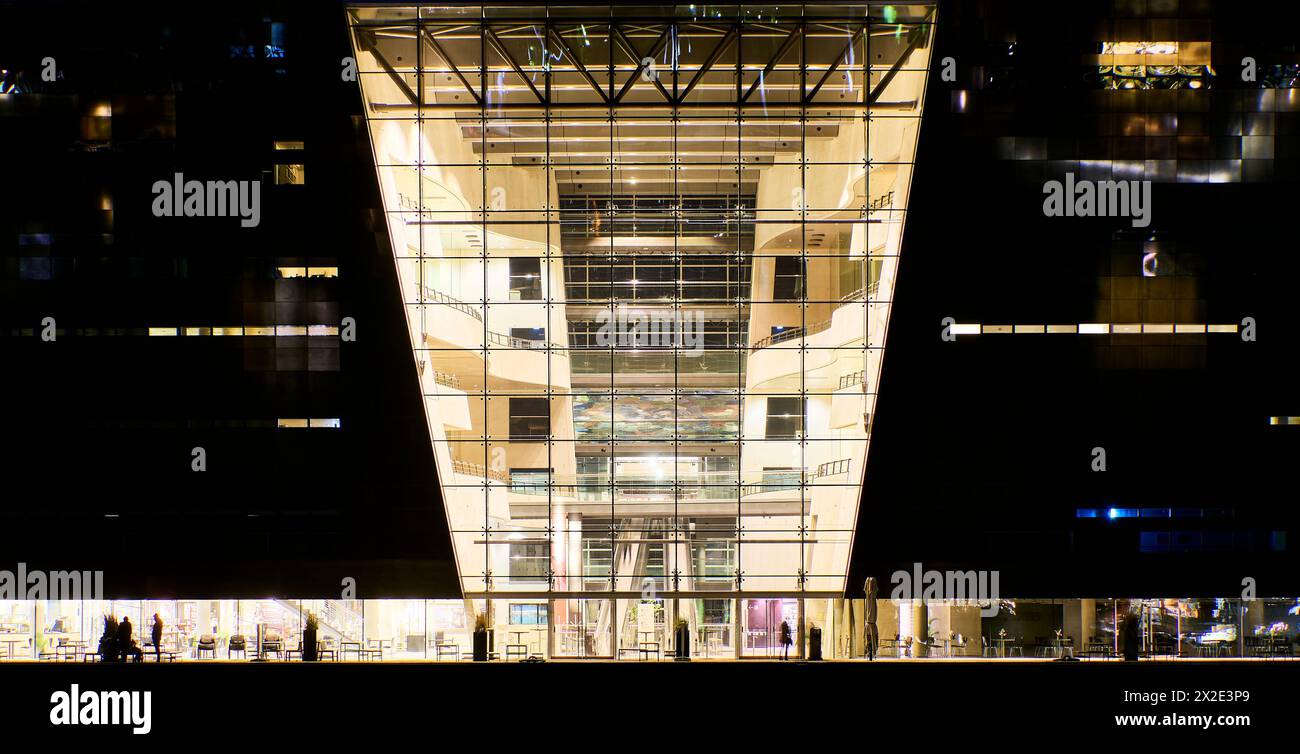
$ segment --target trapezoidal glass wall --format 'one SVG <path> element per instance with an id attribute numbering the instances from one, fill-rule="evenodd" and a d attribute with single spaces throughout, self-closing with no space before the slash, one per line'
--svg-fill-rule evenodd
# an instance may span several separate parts
<path id="1" fill-rule="evenodd" d="M 681 617 L 719 646 L 735 646 L 744 625 L 774 621 L 787 608 L 744 611 L 735 600 L 842 595 L 857 514 L 928 69 L 934 9 L 928 4 L 710 6 L 355 7 L 348 12 L 378 177 L 463 591 L 551 625 L 556 653 L 611 655 L 618 636 L 662 635 L 665 622 Z"/>

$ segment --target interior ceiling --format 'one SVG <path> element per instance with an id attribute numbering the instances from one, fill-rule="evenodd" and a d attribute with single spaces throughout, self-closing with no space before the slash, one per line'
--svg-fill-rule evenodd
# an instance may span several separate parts
<path id="1" fill-rule="evenodd" d="M 412 99 L 421 96 L 425 109 L 444 109 L 459 122 L 462 137 L 491 162 L 519 165 L 551 165 L 560 195 L 753 195 L 761 172 L 774 164 L 798 162 L 808 143 L 837 137 L 843 120 L 861 117 L 864 96 L 874 109 L 895 109 L 913 104 L 870 100 L 871 88 L 882 84 L 915 43 L 915 22 L 867 28 L 861 23 L 778 21 L 738 24 L 723 21 L 664 23 L 581 21 L 576 19 L 536 23 L 455 23 L 429 26 L 417 36 L 409 29 L 376 27 L 357 33 L 386 60 L 390 75 L 401 78 Z M 872 58 L 865 94 L 861 57 Z M 486 83 L 480 73 L 480 62 L 486 60 L 489 69 Z M 421 60 L 425 73 L 415 76 L 413 61 Z M 476 106 L 487 103 L 486 116 Z"/>

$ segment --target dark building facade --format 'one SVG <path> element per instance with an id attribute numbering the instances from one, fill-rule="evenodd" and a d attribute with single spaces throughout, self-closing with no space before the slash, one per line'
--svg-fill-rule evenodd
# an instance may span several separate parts
<path id="1" fill-rule="evenodd" d="M 1293 593 L 1295 519 L 1288 479 L 1298 440 L 1284 418 L 1294 414 L 1294 334 L 1286 325 L 1289 281 L 1296 271 L 1292 214 L 1298 173 L 1296 36 L 1293 11 L 1279 3 L 1249 14 L 1229 2 L 1030 3 L 957 2 L 942 5 L 906 247 L 913 254 L 902 267 L 879 416 L 865 494 L 868 505 L 854 567 L 887 571 L 909 561 L 975 560 L 1003 570 L 1006 594 L 1237 593 L 1248 576 L 1271 594 Z M 1077 181 L 1151 181 L 1150 217 L 1143 228 L 1131 217 L 1048 217 L 1043 210 L 1047 183 Z M 941 340 L 943 318 L 976 325 L 977 335 Z M 1105 326 L 1104 334 L 1073 334 L 1062 324 L 1080 325 Z M 952 81 L 944 81 L 939 62 L 951 59 Z M 1209 331 L 1174 326 L 1177 322 L 1209 325 Z"/>
<path id="2" fill-rule="evenodd" d="M 291 3 L 235 4 L 214 17 L 174 4 L 147 4 L 123 10 L 77 3 L 40 3 L 6 8 L 2 138 L 11 147 L 3 188 L 3 337 L 5 360 L 6 473 L 11 485 L 0 535 L 7 558 L 34 564 L 62 561 L 107 571 L 106 589 L 117 594 L 337 592 L 341 577 L 352 576 L 370 594 L 454 591 L 435 479 L 423 443 L 419 399 L 400 332 L 401 317 L 359 111 L 356 83 L 342 80 L 340 63 L 349 44 L 340 5 Z M 260 219 L 252 228 L 236 217 L 155 217 L 153 184 L 183 180 L 260 181 Z M 62 13 L 76 21 L 48 34 Z M 354 323 L 355 340 L 345 340 L 344 317 Z M 201 447 L 206 471 L 192 469 Z"/>

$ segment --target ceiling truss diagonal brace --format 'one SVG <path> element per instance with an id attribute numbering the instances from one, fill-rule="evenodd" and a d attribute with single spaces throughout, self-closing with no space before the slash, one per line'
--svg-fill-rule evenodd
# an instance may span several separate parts
<path id="1" fill-rule="evenodd" d="M 612 101 L 616 104 L 620 102 L 626 93 L 642 75 L 646 65 L 644 61 L 648 58 L 652 59 L 660 52 L 671 36 L 675 27 L 671 25 L 666 28 L 649 51 L 643 56 L 619 27 L 615 25 L 612 29 L 616 41 L 624 50 L 628 54 L 638 61 L 638 67 Z M 673 102 L 674 98 L 663 85 L 659 77 L 656 75 L 649 78 L 669 103 Z"/>
<path id="2" fill-rule="evenodd" d="M 572 62 L 574 66 L 586 81 L 601 97 L 602 102 L 608 103 L 610 99 L 609 94 L 595 79 L 587 68 L 578 58 L 572 49 L 565 41 L 557 29 L 553 27 L 548 27 L 548 32 L 557 43 L 562 51 Z"/>
<path id="3" fill-rule="evenodd" d="M 847 44 L 840 53 L 836 56 L 831 65 L 811 91 L 807 92 L 804 99 L 805 103 L 811 103 L 818 93 L 851 52 L 854 47 L 862 37 L 866 27 L 864 26 L 858 28 Z"/>
<path id="4" fill-rule="evenodd" d="M 368 32 L 361 30 L 357 30 L 356 37 L 359 48 L 364 49 L 372 53 L 382 69 L 394 82 L 411 105 L 418 105 L 418 100 L 416 94 L 405 80 L 394 68 L 384 55 L 379 51 L 373 32 Z"/>
<path id="5" fill-rule="evenodd" d="M 461 72 L 459 67 L 453 62 L 451 58 L 443 49 L 432 35 L 428 32 L 427 28 L 422 27 L 421 31 L 424 40 L 446 63 L 456 77 L 468 92 L 473 99 L 476 105 L 481 105 L 482 101 L 479 94 Z"/>
<path id="6" fill-rule="evenodd" d="M 682 105 L 691 92 L 702 79 L 705 74 L 711 70 L 713 66 L 737 36 L 737 26 L 732 26 L 687 85 L 678 96 L 676 104 Z"/>
<path id="7" fill-rule="evenodd" d="M 907 46 L 885 75 L 869 94 L 867 100 L 868 105 L 874 104 L 883 94 L 885 90 L 899 71 L 904 63 L 921 43 L 925 39 L 926 35 L 923 29 L 917 28 L 914 32 Z"/>
<path id="8" fill-rule="evenodd" d="M 746 102 L 756 89 L 765 82 L 766 78 L 785 55 L 796 41 L 805 35 L 806 28 L 802 25 L 790 33 L 759 75 L 741 97 L 741 103 Z"/>
<path id="9" fill-rule="evenodd" d="M 483 30 L 484 38 L 489 42 L 499 55 L 501 55 L 537 98 L 539 104 L 549 105 L 548 99 L 536 87 L 529 76 L 509 53 L 505 46 L 492 30 L 484 25 Z M 549 72 L 547 76 L 549 89 Z"/>

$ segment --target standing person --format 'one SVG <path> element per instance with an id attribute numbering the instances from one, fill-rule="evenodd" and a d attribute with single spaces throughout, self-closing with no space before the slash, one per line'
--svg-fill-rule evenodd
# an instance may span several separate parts
<path id="1" fill-rule="evenodd" d="M 156 612 L 153 617 L 154 620 L 151 632 L 151 637 L 155 650 L 156 662 L 161 662 L 161 643 L 164 623 Z"/>
<path id="2" fill-rule="evenodd" d="M 1141 636 L 1140 617 L 1135 613 L 1129 612 L 1122 624 L 1120 636 L 1120 640 L 1123 656 L 1126 661 L 1138 661 L 1140 653 Z"/>
<path id="3" fill-rule="evenodd" d="M 878 613 L 877 596 L 878 588 L 877 581 L 874 576 L 869 576 L 866 580 L 864 587 L 865 595 L 865 637 L 869 661 L 873 661 L 878 646 L 878 630 L 876 625 Z"/>
<path id="4" fill-rule="evenodd" d="M 117 639 L 118 651 L 123 659 L 130 655 L 135 655 L 137 662 L 143 659 L 143 652 L 135 643 L 132 637 L 133 628 L 128 616 L 124 616 L 117 628 Z"/>
<path id="5" fill-rule="evenodd" d="M 783 646 L 783 660 L 788 660 L 788 656 L 790 648 L 793 642 L 791 627 L 787 621 L 783 620 L 780 627 L 781 634 L 780 639 Z"/>

